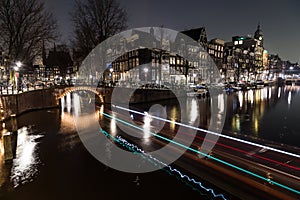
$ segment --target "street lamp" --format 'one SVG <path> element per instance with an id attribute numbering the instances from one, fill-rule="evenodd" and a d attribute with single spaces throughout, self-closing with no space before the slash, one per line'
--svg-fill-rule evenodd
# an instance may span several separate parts
<path id="1" fill-rule="evenodd" d="M 18 60 L 15 64 L 15 66 L 13 68 L 13 77 L 14 81 L 13 82 L 14 86 L 13 90 L 15 87 L 18 91 L 18 85 L 20 84 L 18 80 L 19 76 L 19 72 L 17 75 L 16 71 L 17 73 L 22 65 L 23 64 L 19 61 Z"/>
<path id="2" fill-rule="evenodd" d="M 111 74 L 110 73 L 111 77 L 111 81 L 113 84 L 114 80 L 113 75 L 113 70 L 114 72 L 113 68 L 110 68 L 109 70 Z"/>
<path id="3" fill-rule="evenodd" d="M 19 69 L 22 65 L 22 64 L 19 60 L 17 63 L 16 61 L 16 65 Z"/>

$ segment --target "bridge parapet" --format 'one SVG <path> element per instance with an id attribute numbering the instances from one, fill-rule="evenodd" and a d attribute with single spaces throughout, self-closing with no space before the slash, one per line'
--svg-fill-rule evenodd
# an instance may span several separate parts
<path id="1" fill-rule="evenodd" d="M 104 100 L 105 92 L 104 88 L 97 88 L 97 89 L 92 87 L 86 86 L 71 86 L 73 87 L 56 88 L 54 90 L 54 94 L 57 100 L 58 100 L 70 93 L 77 91 L 89 91 L 95 93 L 99 98 L 102 104 L 103 102 L 104 104 Z"/>

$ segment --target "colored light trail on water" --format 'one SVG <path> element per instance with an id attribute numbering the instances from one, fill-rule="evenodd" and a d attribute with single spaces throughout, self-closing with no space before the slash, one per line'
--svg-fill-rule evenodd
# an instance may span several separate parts
<path id="1" fill-rule="evenodd" d="M 228 139 L 243 143 L 258 147 L 268 150 L 269 150 L 284 154 L 297 158 L 300 158 L 300 155 L 285 151 L 274 148 L 267 146 L 244 140 L 233 137 L 226 135 L 221 134 L 211 131 L 197 127 L 195 127 L 185 124 L 179 122 L 173 121 L 159 117 L 155 116 L 151 116 L 152 118 L 171 123 L 188 128 L 214 135 Z M 147 116 L 147 114 L 135 110 L 129 109 L 120 106 L 112 105 L 116 108 L 134 113 L 145 116 Z"/>
<path id="2" fill-rule="evenodd" d="M 130 143 L 125 139 L 120 136 L 115 137 L 110 134 L 104 130 L 100 128 L 100 132 L 112 139 L 133 152 L 141 154 L 144 158 L 146 158 L 150 161 L 156 165 L 158 164 L 166 168 L 171 172 L 174 174 L 176 173 L 178 175 L 183 179 L 184 179 L 192 183 L 197 185 L 202 189 L 210 193 L 211 193 L 214 198 L 221 198 L 224 200 L 226 200 L 225 196 L 222 194 L 216 194 L 212 188 L 208 188 L 203 185 L 200 181 L 196 181 L 196 180 L 183 173 L 177 169 L 161 161 L 149 154 L 148 154 L 143 150 L 137 146 L 131 143 Z"/>
<path id="3" fill-rule="evenodd" d="M 156 137 L 166 141 L 174 144 L 178 146 L 186 149 L 196 153 L 203 156 L 207 157 L 213 160 L 225 165 L 242 172 L 262 180 L 282 188 L 297 194 L 300 195 L 300 191 L 277 182 L 269 179 L 260 175 L 240 167 L 230 163 L 208 154 L 206 154 L 200 151 L 187 146 L 180 143 L 167 138 L 157 134 L 150 131 L 148 133 Z M 109 113 L 100 112 L 100 114 L 102 114 L 106 117 L 120 122 L 130 127 L 143 131 L 143 129 L 121 119 L 108 114 Z M 183 125 L 187 127 L 193 127 L 188 125 L 182 124 Z M 136 111 L 134 111 L 139 113 L 140 114 L 146 114 Z M 153 116 L 151 117 L 155 118 L 159 117 Z M 163 120 L 170 121 L 170 120 L 163 119 Z M 181 123 L 177 124 L 181 126 Z"/>
<path id="4" fill-rule="evenodd" d="M 260 155 L 254 154 L 251 152 L 246 151 L 238 148 L 234 147 L 218 142 L 213 141 L 208 139 L 205 139 L 207 142 L 214 143 L 215 143 L 219 146 L 221 146 L 228 149 L 248 155 L 264 160 L 269 162 L 289 168 L 298 171 L 300 171 L 300 167 L 294 166 L 289 164 L 285 162 L 280 162 L 270 158 L 265 157 Z M 204 138 L 201 137 L 197 135 L 194 137 L 196 138 L 203 141 L 204 139 Z M 138 113 L 135 114 L 139 114 L 145 116 L 150 116 L 149 114 L 146 114 L 138 112 Z M 182 132 L 182 134 L 193 136 L 190 133 Z M 131 119 L 133 119 L 133 115 L 131 113 Z M 151 117 L 155 118 L 155 116 L 151 116 Z M 174 123 L 174 121 L 170 122 L 173 123 Z M 169 120 L 164 120 L 167 121 Z"/>

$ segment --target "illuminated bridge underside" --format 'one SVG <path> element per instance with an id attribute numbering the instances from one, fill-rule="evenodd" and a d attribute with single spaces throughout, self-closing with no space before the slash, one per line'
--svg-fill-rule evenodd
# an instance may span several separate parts
<path id="1" fill-rule="evenodd" d="M 77 87 L 72 87 L 66 88 L 59 94 L 57 96 L 57 100 L 61 99 L 62 98 L 68 94 L 76 91 L 89 91 L 95 93 L 99 98 L 101 103 L 104 103 L 103 94 L 102 94 L 94 88 L 89 87 L 85 86 L 75 86 Z"/>

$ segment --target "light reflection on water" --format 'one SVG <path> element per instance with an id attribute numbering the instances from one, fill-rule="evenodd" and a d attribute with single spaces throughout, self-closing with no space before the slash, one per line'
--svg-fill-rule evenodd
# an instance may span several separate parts
<path id="1" fill-rule="evenodd" d="M 292 145 L 300 145 L 293 142 L 298 139 L 295 133 L 298 128 L 296 119 L 299 113 L 300 99 L 300 86 L 291 86 L 279 87 L 273 86 L 271 87 L 267 87 L 260 89 L 234 93 L 229 96 L 225 126 L 223 131 L 244 135 L 262 138 L 269 140 Z M 285 123 L 291 124 L 288 128 Z M 281 127 L 287 127 L 283 131 Z M 286 131 L 287 128 L 290 131 Z"/>
<path id="2" fill-rule="evenodd" d="M 24 127 L 18 130 L 17 143 L 16 156 L 13 160 L 11 171 L 11 181 L 13 182 L 13 186 L 16 187 L 27 182 L 30 182 L 34 178 L 38 171 L 39 160 L 37 152 L 38 150 L 37 143 L 38 145 L 37 139 L 43 137 L 43 135 L 30 135 L 30 129 L 27 128 L 29 127 Z"/>
<path id="3" fill-rule="evenodd" d="M 255 90 L 251 90 L 244 92 L 240 92 L 229 95 L 229 100 L 227 104 L 227 126 L 225 130 L 242 134 L 248 134 L 257 137 L 262 137 L 281 140 L 299 133 L 297 123 L 292 120 L 297 118 L 292 114 L 299 111 L 300 98 L 299 91 L 300 87 L 293 86 L 289 87 L 272 87 Z M 13 161 L 8 177 L 13 182 L 13 188 L 30 181 L 38 174 L 40 162 L 38 155 L 38 139 L 44 136 L 40 134 L 36 135 L 32 134 L 31 128 L 24 127 L 18 130 L 16 157 Z M 59 133 L 64 134 L 61 144 L 61 149 L 69 149 L 80 143 L 80 140 L 73 135 L 69 133 L 75 130 L 73 113 L 76 117 L 86 111 L 81 105 L 82 99 L 75 93 L 61 100 L 61 104 L 62 108 Z M 200 121 L 200 125 L 206 127 L 210 122 L 209 109 L 209 105 L 206 100 L 188 99 L 184 113 L 182 113 L 175 104 L 167 103 L 166 107 L 169 119 L 173 122 L 180 120 L 180 113 L 186 116 L 190 124 Z M 156 132 L 150 129 L 157 125 L 150 115 L 143 118 L 144 126 L 144 136 L 145 142 L 151 141 L 149 131 Z M 104 106 L 100 106 L 100 111 L 89 115 L 83 115 L 81 122 L 84 126 L 89 127 L 92 118 L 100 118 L 100 121 L 104 121 L 104 116 L 98 113 L 104 113 Z M 0 188 L 4 182 L 3 159 L 2 140 L 0 140 L 0 148 L 1 152 L 0 161 Z M 115 119 L 109 121 L 110 133 L 114 134 L 118 134 L 118 130 Z M 221 100 L 224 96 L 218 96 L 219 100 L 217 106 L 220 113 L 225 112 L 225 106 Z M 176 133 L 176 127 L 175 123 L 170 123 L 170 133 Z M 281 127 L 285 127 L 283 131 L 279 132 Z M 283 121 L 287 125 L 282 125 Z M 292 138 L 291 141 L 297 141 Z M 264 117 L 267 120 L 263 121 Z"/>

